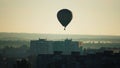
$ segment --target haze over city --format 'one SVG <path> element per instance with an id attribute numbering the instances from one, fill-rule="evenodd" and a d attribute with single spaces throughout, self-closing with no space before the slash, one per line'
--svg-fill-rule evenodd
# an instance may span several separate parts
<path id="1" fill-rule="evenodd" d="M 120 0 L 0 0 L 0 32 L 5 32 L 30 33 L 39 33 L 56 34 L 77 34 L 96 35 L 120 35 L 120 7 Z M 72 11 L 73 15 L 73 18 L 69 25 L 67 27 L 65 32 L 63 28 L 63 27 L 59 22 L 57 19 L 56 15 L 59 10 L 66 8 Z"/>

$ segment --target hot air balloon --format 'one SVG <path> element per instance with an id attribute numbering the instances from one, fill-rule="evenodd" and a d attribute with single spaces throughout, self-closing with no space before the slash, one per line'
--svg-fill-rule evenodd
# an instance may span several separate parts
<path id="1" fill-rule="evenodd" d="M 59 12 L 58 10 L 57 17 L 59 21 L 62 25 L 64 27 L 64 31 L 65 29 L 72 19 L 72 12 L 70 10 L 66 9 L 61 9 Z"/>

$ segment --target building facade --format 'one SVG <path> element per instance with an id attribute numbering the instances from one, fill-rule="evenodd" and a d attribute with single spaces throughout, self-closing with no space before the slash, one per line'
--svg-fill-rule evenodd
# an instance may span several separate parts
<path id="1" fill-rule="evenodd" d="M 41 39 L 37 40 L 32 40 L 30 43 L 30 49 L 33 54 L 53 54 L 54 51 L 62 51 L 63 54 L 71 54 L 71 52 L 80 52 L 82 48 L 79 48 L 79 42 L 75 41 L 70 40 L 72 39 L 67 39 L 63 41 L 49 41 L 45 39 Z"/>

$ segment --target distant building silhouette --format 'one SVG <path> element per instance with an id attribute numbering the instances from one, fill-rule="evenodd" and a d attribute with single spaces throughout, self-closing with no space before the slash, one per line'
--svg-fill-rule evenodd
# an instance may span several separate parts
<path id="1" fill-rule="evenodd" d="M 37 57 L 37 62 L 36 60 L 37 64 L 37 68 L 120 68 L 120 53 L 114 53 L 111 51 L 105 51 L 102 53 L 91 54 L 85 55 L 80 55 L 79 52 L 72 52 L 71 55 L 64 55 L 60 52 L 54 52 L 54 54 L 39 54 Z"/>
<path id="2" fill-rule="evenodd" d="M 36 54 L 52 54 L 53 50 L 52 48 L 52 44 L 53 42 L 52 41 L 48 41 L 45 39 L 41 39 L 37 40 L 32 40 L 30 43 L 30 47 L 31 53 Z"/>
<path id="3" fill-rule="evenodd" d="M 30 49 L 32 53 L 33 54 L 37 54 L 35 55 L 40 54 L 53 54 L 54 51 L 62 51 L 64 55 L 65 54 L 71 54 L 72 50 L 73 51 L 79 52 L 83 50 L 81 49 L 83 48 L 79 47 L 79 42 L 75 41 L 73 41 L 70 39 L 71 40 L 67 39 L 63 41 L 49 41 L 45 39 L 40 39 L 38 40 L 32 40 L 30 43 Z"/>

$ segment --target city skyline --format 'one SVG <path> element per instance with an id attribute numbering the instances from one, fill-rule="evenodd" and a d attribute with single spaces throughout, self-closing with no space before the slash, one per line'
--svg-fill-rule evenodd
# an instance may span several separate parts
<path id="1" fill-rule="evenodd" d="M 0 0 L 0 32 L 6 32 L 25 33 L 38 33 L 57 34 L 73 34 L 98 35 L 120 35 L 120 13 L 120 1 L 118 0 L 80 0 L 81 1 L 75 0 L 70 0 L 72 1 L 67 0 L 63 0 L 59 1 L 55 0 L 48 1 L 50 0 Z M 73 18 L 69 25 L 67 27 L 65 31 L 64 32 L 64 27 L 61 25 L 57 19 L 57 12 L 62 9 L 64 9 L 65 8 L 71 10 L 73 14 Z"/>

